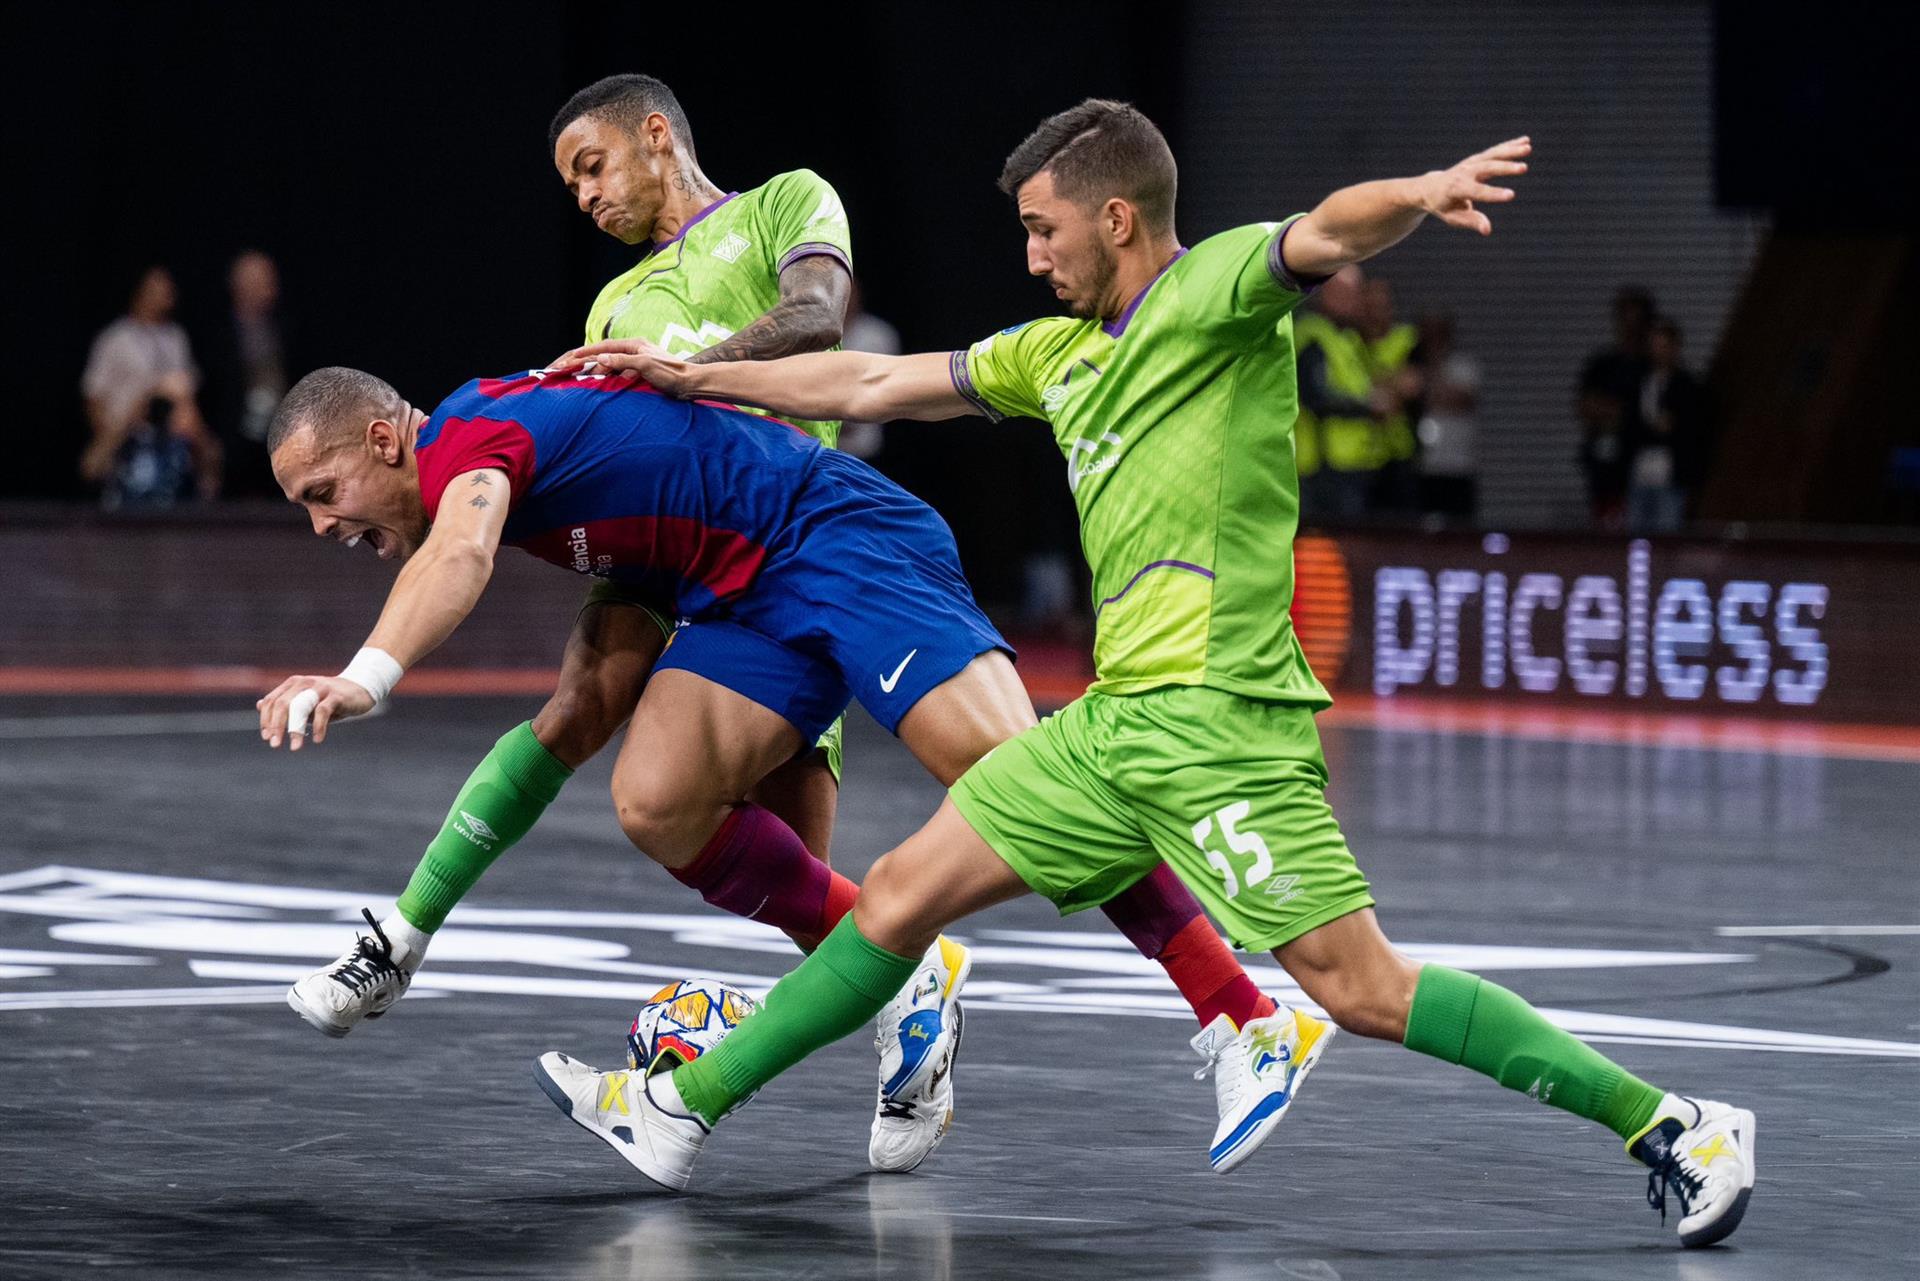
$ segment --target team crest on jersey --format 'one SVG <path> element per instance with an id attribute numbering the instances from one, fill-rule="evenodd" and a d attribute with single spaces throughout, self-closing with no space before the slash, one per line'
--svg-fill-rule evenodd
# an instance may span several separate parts
<path id="1" fill-rule="evenodd" d="M 736 262 L 751 246 L 751 242 L 734 232 L 730 232 L 711 250 L 711 255 L 730 263 Z"/>
<path id="2" fill-rule="evenodd" d="M 673 356 L 682 357 L 701 351 L 732 336 L 733 330 L 710 321 L 702 321 L 697 331 L 676 322 L 670 322 L 666 325 L 658 342 L 659 346 Z"/>

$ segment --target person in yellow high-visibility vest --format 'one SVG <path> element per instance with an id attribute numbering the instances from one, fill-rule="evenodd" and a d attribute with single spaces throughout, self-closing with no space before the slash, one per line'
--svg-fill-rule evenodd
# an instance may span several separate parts
<path id="1" fill-rule="evenodd" d="M 1358 267 L 1349 267 L 1328 280 L 1319 290 L 1316 310 L 1299 312 L 1294 319 L 1301 407 L 1295 431 L 1302 486 L 1303 515 L 1309 520 L 1344 519 L 1364 514 L 1375 475 L 1388 460 L 1368 343 L 1358 326 L 1362 317 L 1364 277 Z"/>
<path id="2" fill-rule="evenodd" d="M 1363 293 L 1363 310 L 1360 328 L 1365 337 L 1367 359 L 1372 378 L 1376 406 L 1385 403 L 1380 425 L 1381 443 L 1385 457 L 1370 494 L 1370 510 L 1413 511 L 1417 497 L 1414 464 L 1418 443 L 1408 405 L 1419 396 L 1419 375 L 1409 366 L 1419 338 L 1416 325 L 1396 321 L 1393 288 L 1386 278 L 1376 275 L 1365 278 Z"/>

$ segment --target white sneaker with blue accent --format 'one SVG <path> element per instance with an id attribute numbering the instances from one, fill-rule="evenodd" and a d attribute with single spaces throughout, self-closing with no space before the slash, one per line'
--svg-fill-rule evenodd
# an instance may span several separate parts
<path id="1" fill-rule="evenodd" d="M 1214 1078 L 1220 1119 L 1208 1154 L 1213 1171 L 1227 1173 L 1253 1154 L 1280 1123 L 1303 1082 L 1336 1032 L 1334 1025 L 1282 1005 L 1273 1015 L 1251 1021 L 1238 1030 L 1224 1013 L 1193 1038 L 1192 1046 L 1208 1063 L 1195 1073 L 1196 1079 Z"/>
<path id="2" fill-rule="evenodd" d="M 623 1159 L 655 1183 L 674 1191 L 684 1190 L 690 1181 L 692 1168 L 710 1132 L 709 1127 L 683 1103 L 668 1071 L 649 1076 L 624 1070 L 602 1072 L 561 1053 L 549 1052 L 536 1060 L 535 1081 L 569 1119 L 610 1145 Z"/>
<path id="3" fill-rule="evenodd" d="M 930 947 L 918 969 L 878 1017 L 875 1043 L 880 1059 L 878 1102 L 870 1136 L 869 1163 L 877 1171 L 908 1172 L 920 1165 L 946 1135 L 953 1118 L 953 1070 L 963 1031 L 963 1014 L 958 997 L 973 964 L 970 949 L 943 936 Z"/>

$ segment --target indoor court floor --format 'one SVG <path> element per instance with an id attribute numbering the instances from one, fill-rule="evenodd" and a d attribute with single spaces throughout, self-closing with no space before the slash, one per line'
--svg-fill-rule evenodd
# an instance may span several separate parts
<path id="1" fill-rule="evenodd" d="M 864 1155 L 875 1077 L 870 1038 L 852 1037 L 780 1079 L 715 1133 L 688 1195 L 660 1192 L 560 1115 L 533 1084 L 533 1058 L 550 1048 L 613 1064 L 635 1006 L 668 978 L 713 973 L 760 992 L 795 960 L 781 935 L 712 911 L 625 844 L 607 798 L 612 753 L 584 768 L 529 839 L 502 859 L 443 931 L 410 997 L 384 1019 L 329 1042 L 285 1007 L 286 984 L 349 946 L 361 905 L 386 910 L 472 763 L 537 700 L 401 697 L 394 710 L 293 758 L 260 746 L 244 699 L 0 699 L 0 1277 L 180 1277 L 1001 1278 L 1680 1278 L 1684 1280 L 1920 1276 L 1920 761 L 1344 726 L 1326 730 L 1333 799 L 1394 938 L 1411 954 L 1491 976 L 1651 1081 L 1754 1109 L 1760 1177 L 1744 1226 L 1723 1248 L 1685 1252 L 1644 1201 L 1646 1175 L 1604 1130 L 1397 1047 L 1340 1036 L 1267 1148 L 1228 1177 L 1206 1168 L 1214 1105 L 1183 1002 L 1096 912 L 1064 920 L 1036 898 L 994 909 L 957 930 L 976 950 L 953 1133 L 915 1175 L 870 1175 Z M 853 876 L 932 813 L 940 793 L 898 745 L 864 719 L 851 726 L 835 863 Z M 1268 958 L 1255 975 L 1281 999 L 1299 996 Z"/>

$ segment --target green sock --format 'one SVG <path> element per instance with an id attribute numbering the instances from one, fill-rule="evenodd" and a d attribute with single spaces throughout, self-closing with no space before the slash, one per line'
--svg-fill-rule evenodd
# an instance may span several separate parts
<path id="1" fill-rule="evenodd" d="M 437 836 L 428 846 L 396 908 L 416 928 L 431 934 L 498 856 L 528 832 L 573 772 L 546 750 L 526 722 L 505 733 L 467 779 Z"/>
<path id="2" fill-rule="evenodd" d="M 759 1009 L 747 1018 L 714 1048 L 673 1072 L 673 1082 L 683 1101 L 711 1125 L 764 1084 L 815 1051 L 866 1026 L 909 979 L 920 958 L 898 956 L 869 942 L 857 929 L 850 911 L 812 954 L 775 985 Z"/>
<path id="3" fill-rule="evenodd" d="M 1423 967 L 1409 1016 L 1404 1042 L 1406 1048 L 1473 1069 L 1544 1103 L 1601 1123 L 1628 1141 L 1650 1120 L 1664 1095 L 1556 1026 L 1511 991 L 1470 974 L 1431 964 Z"/>

